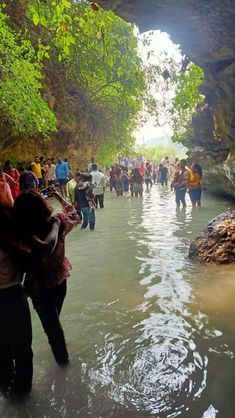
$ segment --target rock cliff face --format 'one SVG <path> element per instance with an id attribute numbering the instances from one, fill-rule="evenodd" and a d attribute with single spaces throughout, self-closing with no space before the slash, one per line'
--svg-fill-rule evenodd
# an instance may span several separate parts
<path id="1" fill-rule="evenodd" d="M 51 109 L 55 112 L 58 122 L 58 131 L 54 134 L 50 136 L 50 140 L 45 140 L 38 135 L 33 136 L 29 138 L 24 134 L 20 135 L 14 135 L 12 127 L 6 124 L 0 126 L 0 164 L 7 159 L 18 160 L 18 162 L 23 163 L 31 161 L 36 155 L 48 157 L 59 156 L 63 158 L 67 157 L 73 164 L 74 169 L 87 169 L 87 163 L 96 152 L 99 147 L 101 139 L 101 134 L 98 130 L 94 118 L 93 113 L 88 102 L 80 90 L 78 85 L 73 85 L 66 77 L 65 73 L 61 71 L 56 63 L 51 64 L 48 60 L 44 69 L 44 84 L 43 96 L 48 102 Z M 11 22 L 16 30 L 21 29 L 24 25 L 29 28 L 31 33 L 37 38 L 34 25 L 30 25 L 29 21 L 25 18 L 25 1 L 19 0 L 6 0 L 7 5 L 6 12 L 11 18 Z"/>
<path id="2" fill-rule="evenodd" d="M 225 212 L 224 212 L 208 223 L 201 233 L 194 239 L 190 246 L 189 253 L 189 258 L 201 263 L 216 264 L 223 264 L 234 263 L 235 259 L 235 213 L 234 209 L 229 209 Z"/>
<path id="3" fill-rule="evenodd" d="M 226 193 L 235 197 L 235 189 L 233 185 L 235 178 L 235 124 L 234 117 L 235 105 L 234 78 L 235 62 L 235 0 L 110 0 L 102 0 L 97 3 L 106 8 L 111 8 L 118 14 L 128 21 L 135 22 L 142 32 L 153 29 L 159 29 L 170 34 L 173 42 L 180 44 L 184 53 L 194 62 L 203 68 L 205 75 L 205 81 L 202 92 L 206 97 L 204 106 L 193 119 L 194 129 L 194 136 L 187 141 L 193 158 L 201 162 L 205 171 L 205 181 L 209 188 L 214 191 Z"/>
<path id="4" fill-rule="evenodd" d="M 18 162 L 23 163 L 31 161 L 37 155 L 47 157 L 67 157 L 73 164 L 74 169 L 86 169 L 91 156 L 95 155 L 100 143 L 100 137 L 90 108 L 84 97 L 79 90 L 78 86 L 73 86 L 65 79 L 64 74 L 57 71 L 55 67 L 48 66 L 45 70 L 45 78 L 46 82 L 43 94 L 50 107 L 56 114 L 58 122 L 58 131 L 50 137 L 50 140 L 46 140 L 37 136 L 27 138 L 24 134 L 15 136 L 13 135 L 11 127 L 6 125 L 1 127 L 0 138 L 0 158 L 2 162 L 8 159 L 13 159 L 17 158 Z"/>

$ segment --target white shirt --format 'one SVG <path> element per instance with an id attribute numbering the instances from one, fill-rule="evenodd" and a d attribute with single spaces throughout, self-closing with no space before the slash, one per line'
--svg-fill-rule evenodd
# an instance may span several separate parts
<path id="1" fill-rule="evenodd" d="M 46 167 L 45 165 L 45 174 L 47 179 L 50 180 L 54 180 L 56 176 L 55 174 L 56 168 L 57 167 L 53 164 L 50 165 L 52 166 L 47 165 Z"/>
<path id="2" fill-rule="evenodd" d="M 105 176 L 104 174 L 98 171 L 93 171 L 91 172 L 92 178 L 92 184 L 93 182 L 96 186 L 96 187 L 93 191 L 94 195 L 99 195 L 103 194 L 105 185 L 106 185 L 106 181 Z"/>

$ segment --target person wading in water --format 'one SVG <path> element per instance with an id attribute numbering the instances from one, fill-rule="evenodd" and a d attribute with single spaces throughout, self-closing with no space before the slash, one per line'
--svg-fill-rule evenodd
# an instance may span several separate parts
<path id="1" fill-rule="evenodd" d="M 55 190 L 49 187 L 48 196 L 54 196 L 62 205 L 63 211 L 52 216 L 52 210 L 47 204 L 40 194 L 32 191 L 27 193 L 23 193 L 18 196 L 15 202 L 14 209 L 14 217 L 16 221 L 20 226 L 22 231 L 29 240 L 33 237 L 43 241 L 47 239 L 51 250 L 46 249 L 41 251 L 37 251 L 33 249 L 28 261 L 26 272 L 26 284 L 35 309 L 37 312 L 47 337 L 56 361 L 60 365 L 64 365 L 68 363 L 69 357 L 63 330 L 59 319 L 67 289 L 67 279 L 70 275 L 71 266 L 68 260 L 65 256 L 65 237 L 77 224 L 79 220 L 79 216 L 73 206 L 68 204 Z M 58 227 L 58 233 L 55 240 L 53 229 Z M 52 233 L 52 239 L 49 237 Z"/>

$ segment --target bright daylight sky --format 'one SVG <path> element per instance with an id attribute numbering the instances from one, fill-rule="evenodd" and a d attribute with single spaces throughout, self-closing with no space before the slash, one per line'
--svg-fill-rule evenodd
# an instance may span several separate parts
<path id="1" fill-rule="evenodd" d="M 157 30 L 155 31 L 151 31 L 152 33 L 151 37 L 152 41 L 150 46 L 144 46 L 140 42 L 140 53 L 143 60 L 147 61 L 147 55 L 148 51 L 155 51 L 151 55 L 148 61 L 152 64 L 157 64 L 159 61 L 158 55 L 165 51 L 169 54 L 174 58 L 176 62 L 180 62 L 182 58 L 180 51 L 178 46 L 171 41 L 170 36 L 166 33 Z M 169 125 L 162 127 L 158 127 L 154 125 L 154 118 L 149 118 L 148 122 L 145 124 L 138 130 L 134 132 L 134 136 L 135 136 L 139 145 L 143 144 L 147 145 L 148 141 L 154 138 L 161 137 L 163 136 L 167 138 L 171 136 L 172 132 Z M 139 35 L 140 40 L 143 38 L 144 34 Z"/>

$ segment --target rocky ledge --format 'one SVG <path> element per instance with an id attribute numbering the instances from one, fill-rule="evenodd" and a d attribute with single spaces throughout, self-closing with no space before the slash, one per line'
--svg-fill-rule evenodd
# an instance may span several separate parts
<path id="1" fill-rule="evenodd" d="M 230 208 L 209 222 L 203 230 L 190 245 L 189 254 L 189 259 L 201 262 L 199 263 L 227 264 L 235 262 L 235 210 Z"/>

